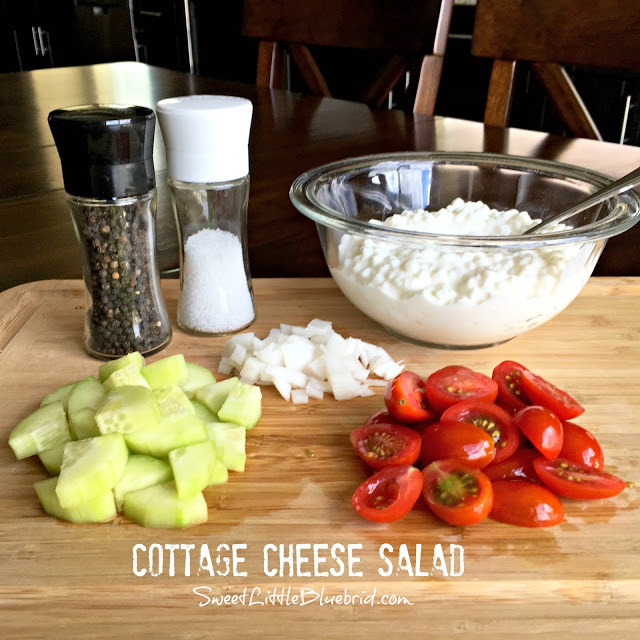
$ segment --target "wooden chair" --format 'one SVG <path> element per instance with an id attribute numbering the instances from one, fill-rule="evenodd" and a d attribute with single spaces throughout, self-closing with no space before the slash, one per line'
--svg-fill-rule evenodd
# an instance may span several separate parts
<path id="1" fill-rule="evenodd" d="M 331 92 L 307 45 L 389 51 L 390 59 L 379 75 L 365 91 L 362 101 L 373 106 L 381 106 L 397 83 L 408 68 L 421 68 L 415 88 L 416 98 L 413 107 L 414 112 L 432 115 L 440 80 L 443 58 L 450 25 L 453 0 L 314 0 L 244 0 L 243 35 L 260 40 L 258 57 L 256 85 L 280 89 L 281 79 L 281 57 L 283 49 L 287 51 L 312 94 L 330 97 Z"/>
<path id="2" fill-rule="evenodd" d="M 636 0 L 478 0 L 472 42 L 472 53 L 477 56 L 494 58 L 484 119 L 485 124 L 504 127 L 508 125 L 513 97 L 516 64 L 522 61 L 529 62 L 535 75 L 547 92 L 561 119 L 574 136 L 601 140 L 602 136 L 575 88 L 563 65 L 572 65 L 630 70 L 636 72 L 640 70 L 640 8 Z"/>

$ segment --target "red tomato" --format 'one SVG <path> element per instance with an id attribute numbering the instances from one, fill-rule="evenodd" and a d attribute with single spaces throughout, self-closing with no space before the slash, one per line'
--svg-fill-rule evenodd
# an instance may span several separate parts
<path id="1" fill-rule="evenodd" d="M 399 519 L 406 515 L 412 508 L 420 495 L 423 485 L 423 476 L 419 470 L 408 465 L 399 465 L 385 468 L 371 476 L 360 485 L 353 495 L 352 500 L 353 507 L 362 517 L 373 522 L 391 522 Z"/>
<path id="2" fill-rule="evenodd" d="M 584 412 L 584 408 L 580 405 L 567 393 L 554 386 L 553 384 L 531 372 L 526 370 L 522 373 L 521 382 L 522 388 L 530 399 L 532 404 L 536 404 L 546 407 L 562 420 L 569 420 L 576 417 Z"/>
<path id="3" fill-rule="evenodd" d="M 493 402 L 497 397 L 498 387 L 495 381 L 482 374 L 473 371 L 465 367 L 452 365 L 439 370 L 430 375 L 426 383 L 425 393 L 430 404 L 437 412 L 443 412 L 449 407 L 464 400 L 472 399 Z"/>
<path id="4" fill-rule="evenodd" d="M 493 440 L 484 430 L 472 424 L 464 422 L 441 421 L 428 427 L 423 433 L 420 459 L 423 464 L 427 465 L 434 461 L 449 458 L 461 460 L 471 467 L 481 469 L 491 462 L 495 454 L 495 448 Z"/>
<path id="5" fill-rule="evenodd" d="M 509 407 L 520 410 L 531 403 L 521 385 L 521 377 L 526 368 L 517 362 L 506 360 L 497 365 L 493 371 L 492 377 L 498 385 L 498 399 L 505 407 Z"/>
<path id="6" fill-rule="evenodd" d="M 494 504 L 490 514 L 490 518 L 512 525 L 535 528 L 540 527 L 550 527 L 559 524 L 564 518 L 564 507 L 558 498 L 545 487 L 523 480 L 500 480 L 492 483 L 494 494 Z"/>
<path id="7" fill-rule="evenodd" d="M 533 405 L 525 408 L 516 413 L 513 419 L 515 424 L 531 442 L 546 458 L 551 459 L 556 458 L 562 449 L 563 443 L 563 431 L 562 424 L 558 418 L 550 411 L 543 407 Z"/>
<path id="8" fill-rule="evenodd" d="M 393 424 L 378 423 L 365 425 L 354 430 L 350 435 L 351 444 L 358 455 L 366 464 L 375 469 L 380 469 L 394 465 L 411 465 L 416 462 L 420 453 L 422 441 L 420 435 L 415 431 L 407 427 Z"/>
<path id="9" fill-rule="evenodd" d="M 514 479 L 519 479 L 526 480 L 536 483 L 540 483 L 532 462 L 539 457 L 539 452 L 534 449 L 518 449 L 518 450 L 505 460 L 491 462 L 483 471 L 491 481 Z"/>
<path id="10" fill-rule="evenodd" d="M 483 472 L 471 467 L 456 459 L 446 459 L 433 462 L 423 470 L 424 483 L 423 494 L 428 505 L 434 514 L 449 524 L 456 526 L 466 526 L 474 524 L 485 518 L 489 513 L 493 505 L 493 493 L 491 483 Z"/>
<path id="11" fill-rule="evenodd" d="M 493 462 L 498 462 L 507 458 L 513 454 L 517 448 L 520 440 L 519 432 L 508 413 L 494 404 L 475 400 L 467 400 L 456 404 L 445 411 L 441 417 L 442 422 L 449 420 L 474 424 L 484 430 L 492 437 L 495 447 L 495 456 Z"/>
<path id="12" fill-rule="evenodd" d="M 381 423 L 390 424 L 394 423 L 394 420 L 386 409 L 382 409 L 368 417 L 363 424 L 365 425 L 370 424 L 374 424 Z"/>
<path id="13" fill-rule="evenodd" d="M 602 450 L 595 436 L 585 429 L 571 422 L 563 422 L 563 446 L 559 454 L 561 458 L 596 469 L 602 469 L 604 465 L 604 458 Z"/>
<path id="14" fill-rule="evenodd" d="M 596 499 L 612 497 L 621 493 L 626 486 L 625 482 L 617 477 L 597 469 L 577 464 L 562 458 L 556 458 L 553 462 L 540 457 L 533 463 L 540 480 L 553 492 L 568 498 L 579 499 Z"/>
<path id="15" fill-rule="evenodd" d="M 385 404 L 392 419 L 405 423 L 416 423 L 431 419 L 433 415 L 425 394 L 425 382 L 421 377 L 411 371 L 403 371 L 388 384 L 385 391 Z"/>

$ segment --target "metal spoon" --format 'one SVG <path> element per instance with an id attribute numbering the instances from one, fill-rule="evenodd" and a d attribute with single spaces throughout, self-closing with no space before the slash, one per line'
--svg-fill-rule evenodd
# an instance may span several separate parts
<path id="1" fill-rule="evenodd" d="M 574 205 L 558 213 L 530 228 L 522 235 L 530 235 L 538 233 L 552 224 L 561 222 L 578 213 L 603 202 L 609 198 L 624 192 L 637 185 L 640 184 L 640 167 L 597 191 L 585 199 Z"/>

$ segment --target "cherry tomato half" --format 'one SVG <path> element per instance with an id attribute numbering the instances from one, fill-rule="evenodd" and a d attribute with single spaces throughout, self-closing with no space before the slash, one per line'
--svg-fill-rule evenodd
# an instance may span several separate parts
<path id="1" fill-rule="evenodd" d="M 375 424 L 380 423 L 391 424 L 395 422 L 386 409 L 382 409 L 373 414 L 367 418 L 363 424 L 365 425 L 370 424 Z"/>
<path id="2" fill-rule="evenodd" d="M 514 525 L 533 528 L 554 526 L 560 523 L 564 518 L 565 512 L 562 503 L 552 492 L 540 485 L 523 480 L 500 480 L 492 483 L 494 494 L 494 502 L 490 517 L 501 522 Z"/>
<path id="3" fill-rule="evenodd" d="M 558 457 L 596 469 L 602 469 L 604 465 L 604 458 L 603 451 L 594 435 L 585 429 L 571 422 L 563 422 L 563 445 Z"/>
<path id="4" fill-rule="evenodd" d="M 533 405 L 525 408 L 516 413 L 513 419 L 515 424 L 536 448 L 542 454 L 549 459 L 556 458 L 562 449 L 563 443 L 563 427 L 559 419 L 549 410 L 540 406 Z"/>
<path id="5" fill-rule="evenodd" d="M 366 464 L 375 469 L 380 469 L 394 465 L 411 465 L 416 462 L 420 453 L 422 441 L 420 435 L 415 431 L 407 427 L 394 424 L 376 423 L 362 426 L 354 430 L 350 435 L 351 444 L 358 455 Z"/>
<path id="6" fill-rule="evenodd" d="M 424 483 L 423 492 L 424 497 L 429 507 L 434 514 L 449 524 L 456 526 L 466 526 L 475 524 L 485 518 L 489 513 L 493 505 L 493 492 L 491 483 L 483 472 L 471 467 L 456 459 L 445 459 L 433 462 L 423 470 Z"/>
<path id="7" fill-rule="evenodd" d="M 418 375 L 410 371 L 403 371 L 387 385 L 384 398 L 386 407 L 392 419 L 408 424 L 425 421 L 432 418 L 433 412 L 429 406 L 425 393 L 425 381 Z"/>
<path id="8" fill-rule="evenodd" d="M 480 469 L 486 466 L 493 460 L 495 453 L 495 447 L 492 437 L 481 428 L 466 422 L 441 421 L 428 427 L 422 435 L 422 448 L 420 454 L 420 459 L 424 466 L 434 461 L 449 458 L 459 459 L 471 467 Z"/>
<path id="9" fill-rule="evenodd" d="M 498 391 L 498 384 L 489 377 L 462 366 L 451 365 L 439 370 L 430 375 L 426 382 L 425 390 L 428 401 L 434 410 L 441 413 L 451 406 L 464 400 L 472 399 L 493 402 L 496 398 Z"/>
<path id="10" fill-rule="evenodd" d="M 492 403 L 473 400 L 467 400 L 456 404 L 446 410 L 441 417 L 441 421 L 456 421 L 470 423 L 480 427 L 490 435 L 494 442 L 495 448 L 495 456 L 493 462 L 498 462 L 507 458 L 513 454 L 519 446 L 520 434 L 511 417 L 507 412 Z"/>
<path id="11" fill-rule="evenodd" d="M 538 476 L 533 465 L 533 461 L 540 457 L 538 450 L 521 448 L 514 453 L 507 459 L 493 462 L 483 469 L 483 471 L 491 481 L 514 479 L 518 479 L 525 480 L 536 483 L 540 483 Z"/>
<path id="12" fill-rule="evenodd" d="M 420 495 L 423 485 L 423 476 L 417 468 L 407 465 L 399 465 L 382 469 L 363 482 L 354 493 L 352 499 L 352 505 L 361 516 L 369 521 L 382 523 L 395 521 L 406 515 L 412 508 Z"/>
<path id="13" fill-rule="evenodd" d="M 600 470 L 577 464 L 562 458 L 550 461 L 540 457 L 534 461 L 534 467 L 541 481 L 553 492 L 568 498 L 579 499 L 596 499 L 613 497 L 621 493 L 626 486 L 625 482 L 617 477 Z"/>
<path id="14" fill-rule="evenodd" d="M 498 399 L 504 406 L 519 410 L 532 403 L 531 402 L 522 388 L 521 383 L 521 377 L 526 368 L 516 362 L 507 360 L 502 362 L 495 367 L 493 371 L 492 378 L 498 385 Z"/>
<path id="15" fill-rule="evenodd" d="M 530 399 L 532 404 L 540 405 L 547 408 L 562 420 L 569 420 L 578 416 L 584 412 L 584 408 L 567 393 L 558 388 L 543 378 L 527 370 L 522 373 L 521 382 L 522 388 Z"/>

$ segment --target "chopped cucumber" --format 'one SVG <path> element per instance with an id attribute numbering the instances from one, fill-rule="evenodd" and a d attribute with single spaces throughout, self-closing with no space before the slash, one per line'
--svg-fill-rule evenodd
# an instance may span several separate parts
<path id="1" fill-rule="evenodd" d="M 127 462 L 123 476 L 113 490 L 117 509 L 121 512 L 123 505 L 125 496 L 130 492 L 145 488 L 172 480 L 172 471 L 170 465 L 165 461 L 144 455 L 131 455 Z"/>
<path id="2" fill-rule="evenodd" d="M 201 492 L 187 499 L 180 499 L 174 482 L 156 485 L 128 493 L 124 499 L 124 513 L 127 518 L 145 527 L 166 528 L 181 528 L 206 522 L 208 518 L 208 511 L 207 504 Z"/>
<path id="3" fill-rule="evenodd" d="M 196 415 L 206 424 L 210 422 L 216 422 L 217 418 L 215 414 L 207 407 L 203 404 L 195 400 L 191 400 L 192 405 L 194 409 Z"/>
<path id="4" fill-rule="evenodd" d="M 228 469 L 220 459 L 216 458 L 213 467 L 211 474 L 209 478 L 208 486 L 213 486 L 223 484 L 228 482 Z"/>
<path id="5" fill-rule="evenodd" d="M 177 491 L 180 499 L 188 498 L 200 492 L 209 485 L 215 469 L 215 464 L 217 460 L 215 446 L 210 440 L 176 449 L 169 453 L 169 462 L 171 466 Z"/>
<path id="6" fill-rule="evenodd" d="M 124 438 L 121 434 L 113 434 L 66 443 L 59 479 L 55 490 L 61 506 L 66 509 L 88 502 L 111 490 L 122 478 L 129 455 Z"/>
<path id="7" fill-rule="evenodd" d="M 63 508 L 60 504 L 56 491 L 58 479 L 54 477 L 34 483 L 34 487 L 45 512 L 49 515 L 67 521 L 77 523 L 98 523 L 110 521 L 117 516 L 114 498 L 112 492 L 108 491 L 96 497 L 85 503 L 79 504 L 69 508 Z"/>
<path id="8" fill-rule="evenodd" d="M 22 459 L 42 452 L 64 443 L 71 439 L 65 412 L 61 401 L 57 400 L 40 408 L 22 420 L 11 432 L 9 439 L 9 444 L 18 459 Z"/>
<path id="9" fill-rule="evenodd" d="M 248 430 L 254 427 L 260 419 L 262 412 L 261 400 L 262 396 L 261 391 L 259 387 L 246 384 L 242 382 L 238 382 L 230 393 L 217 413 L 219 420 L 223 422 L 230 422 L 243 425 Z"/>
<path id="10" fill-rule="evenodd" d="M 122 386 L 111 390 L 95 414 L 95 419 L 101 434 L 118 433 L 127 434 L 157 428 L 161 416 L 157 400 L 149 389 L 139 386 Z"/>
<path id="11" fill-rule="evenodd" d="M 152 390 L 160 389 L 175 385 L 182 385 L 188 380 L 188 372 L 183 354 L 177 354 L 159 360 L 143 367 L 141 372 Z"/>
<path id="12" fill-rule="evenodd" d="M 207 432 L 209 437 L 216 445 L 218 454 L 227 469 L 232 471 L 243 472 L 245 469 L 246 457 L 245 449 L 246 439 L 246 430 L 243 426 L 230 423 L 213 422 L 206 425 Z"/>
<path id="13" fill-rule="evenodd" d="M 66 413 L 67 409 L 68 401 L 71 390 L 75 383 L 70 383 L 65 385 L 58 388 L 52 392 L 44 396 L 41 402 L 40 406 L 43 407 L 56 401 L 60 401 Z"/>
<path id="14" fill-rule="evenodd" d="M 94 377 L 88 377 L 77 382 L 73 385 L 69 396 L 67 412 L 70 419 L 77 412 L 83 409 L 92 409 L 94 413 L 98 407 L 103 401 L 107 394 L 106 390 L 100 382 Z"/>
<path id="15" fill-rule="evenodd" d="M 216 381 L 212 372 L 204 367 L 191 362 L 186 362 L 186 366 L 188 375 L 187 380 L 181 385 L 186 395 L 191 399 L 195 398 L 197 390 L 206 385 L 215 383 Z"/>
<path id="16" fill-rule="evenodd" d="M 123 368 L 130 364 L 134 364 L 140 371 L 145 364 L 144 357 L 138 352 L 132 352 L 120 358 L 104 363 L 99 367 L 98 372 L 99 381 L 103 382 L 109 378 L 116 370 Z"/>
<path id="17" fill-rule="evenodd" d="M 165 457 L 174 449 L 197 443 L 207 441 L 208 437 L 204 423 L 194 415 L 184 415 L 165 418 L 153 429 L 125 433 L 126 442 L 130 450 L 135 453 L 144 454 L 159 458 Z"/>
<path id="18" fill-rule="evenodd" d="M 158 402 L 162 418 L 163 417 L 194 414 L 195 410 L 189 399 L 181 388 L 176 385 L 159 390 L 153 392 Z"/>
<path id="19" fill-rule="evenodd" d="M 87 438 L 100 436 L 101 434 L 95 419 L 95 410 L 88 408 L 83 408 L 70 415 L 69 428 L 74 439 L 79 440 Z"/>
<path id="20" fill-rule="evenodd" d="M 209 384 L 199 389 L 196 393 L 196 400 L 204 404 L 216 415 L 228 396 L 239 383 L 238 377 L 233 377 L 220 382 Z"/>
<path id="21" fill-rule="evenodd" d="M 147 381 L 135 364 L 132 363 L 113 372 L 103 383 L 105 389 L 110 390 L 123 386 L 141 386 L 150 389 L 150 387 Z"/>
<path id="22" fill-rule="evenodd" d="M 66 442 L 54 447 L 38 453 L 38 456 L 44 466 L 50 475 L 55 476 L 59 475 L 63 458 L 64 449 L 66 444 Z M 69 435 L 67 442 L 72 440 L 71 435 Z"/>

